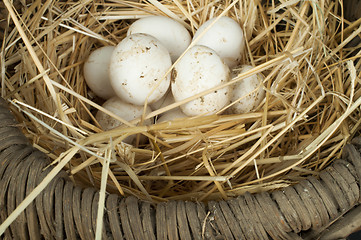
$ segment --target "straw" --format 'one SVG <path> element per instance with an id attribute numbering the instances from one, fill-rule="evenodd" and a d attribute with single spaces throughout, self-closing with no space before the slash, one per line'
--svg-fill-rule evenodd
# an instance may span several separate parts
<path id="1" fill-rule="evenodd" d="M 343 19 L 340 2 L 281 1 L 270 4 L 251 1 L 120 1 L 103 2 L 91 1 L 72 2 L 50 1 L 44 6 L 38 1 L 23 7 L 24 12 L 17 14 L 9 0 L 4 0 L 15 29 L 7 33 L 1 48 L 1 69 L 2 95 L 12 103 L 11 107 L 24 133 L 36 148 L 48 154 L 56 167 L 60 162 L 77 184 L 100 187 L 106 185 L 106 192 L 135 196 L 155 202 L 173 200 L 204 200 L 226 198 L 248 191 L 252 192 L 269 191 L 293 184 L 309 175 L 315 175 L 339 157 L 343 147 L 351 137 L 357 134 L 360 125 L 359 110 L 361 93 L 359 89 L 360 67 L 358 48 L 348 46 L 361 33 L 360 20 L 351 23 Z M 102 107 L 104 101 L 93 94 L 86 85 L 83 74 L 83 64 L 92 51 L 102 46 L 115 45 L 125 37 L 130 24 L 136 20 L 151 15 L 162 15 L 174 19 L 186 27 L 192 35 L 208 18 L 226 16 L 236 20 L 244 30 L 246 41 L 246 51 L 240 63 L 252 65 L 253 69 L 233 77 L 227 83 L 204 91 L 180 102 L 161 107 L 133 121 L 127 121 Z M 266 98 L 250 113 L 230 114 L 230 104 L 217 114 L 192 117 L 159 123 L 153 119 L 186 103 L 227 86 L 231 86 L 254 74 L 260 73 L 265 77 L 262 85 L 266 91 Z M 99 110 L 122 123 L 120 127 L 105 132 L 94 117 Z M 145 143 L 130 145 L 121 141 L 130 135 L 145 136 Z M 75 149 L 79 149 L 63 163 L 64 156 Z M 112 156 L 106 175 L 104 171 L 110 152 Z M 142 123 L 149 118 L 154 124 L 146 126 Z M 196 39 L 182 56 L 196 43 Z M 170 73 L 176 62 L 168 71 L 166 75 Z"/>

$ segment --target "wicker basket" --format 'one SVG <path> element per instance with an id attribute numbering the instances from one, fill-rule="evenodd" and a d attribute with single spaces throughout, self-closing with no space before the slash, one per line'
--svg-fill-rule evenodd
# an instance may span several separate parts
<path id="1" fill-rule="evenodd" d="M 360 197 L 361 181 L 361 138 L 354 138 L 351 143 L 346 145 L 343 150 L 343 157 L 319 173 L 319 178 L 310 177 L 295 185 L 274 191 L 240 195 L 236 198 L 220 201 L 209 201 L 205 203 L 185 201 L 172 201 L 155 204 L 132 197 L 121 197 L 115 194 L 110 194 L 104 199 L 97 189 L 74 186 L 67 173 L 62 171 L 55 177 L 49 178 L 48 173 L 59 171 L 63 166 L 52 167 L 50 157 L 32 146 L 18 127 L 18 123 L 9 109 L 6 100 L 0 99 L 0 217 L 1 221 L 0 232 L 7 239 L 95 239 L 96 232 L 104 239 L 271 239 L 336 239 L 343 238 L 361 227 Z M 352 20 L 358 19 L 358 1 L 353 1 L 354 5 L 348 0 L 345 5 L 347 16 Z M 103 202 L 105 206 L 102 220 L 97 219 L 99 202 Z M 35 196 L 34 189 L 38 189 L 42 192 Z"/>

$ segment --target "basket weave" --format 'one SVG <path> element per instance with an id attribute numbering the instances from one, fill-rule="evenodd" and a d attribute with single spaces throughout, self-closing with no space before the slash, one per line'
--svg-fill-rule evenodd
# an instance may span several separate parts
<path id="1" fill-rule="evenodd" d="M 360 203 L 361 171 L 360 139 L 356 138 L 350 145 L 345 146 L 343 158 L 337 161 L 320 173 L 320 178 L 311 177 L 295 185 L 271 193 L 247 194 L 225 201 L 211 201 L 206 204 L 194 202 L 174 201 L 159 204 L 155 206 L 147 202 L 132 197 L 122 198 L 114 194 L 108 195 L 106 199 L 106 209 L 103 220 L 103 239 L 270 239 L 338 239 L 346 236 L 361 226 L 355 219 L 360 219 L 360 209 L 356 206 Z M 9 227 L 5 232 L 5 239 L 94 239 L 99 196 L 99 192 L 91 187 L 83 189 L 73 185 L 65 172 L 61 172 Z M 2 223 L 25 198 L 45 177 L 53 167 L 47 167 L 51 161 L 46 155 L 33 147 L 17 127 L 17 122 L 7 108 L 7 102 L 1 98 L 0 109 L 0 217 Z M 359 1 L 345 1 L 345 15 L 351 20 L 358 19 Z M 0 14 L 3 8 L 0 2 Z"/>

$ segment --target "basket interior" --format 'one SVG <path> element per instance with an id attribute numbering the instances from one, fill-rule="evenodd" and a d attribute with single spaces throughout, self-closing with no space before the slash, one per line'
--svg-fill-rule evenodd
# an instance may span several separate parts
<path id="1" fill-rule="evenodd" d="M 10 27 L 5 30 L 1 53 L 2 63 L 2 96 L 11 101 L 13 110 L 21 124 L 24 133 L 34 146 L 44 152 L 56 162 L 67 161 L 66 169 L 76 183 L 82 185 L 99 187 L 101 180 L 109 176 L 107 188 L 109 192 L 134 195 L 140 198 L 150 198 L 154 201 L 175 200 L 206 200 L 224 198 L 250 192 L 268 191 L 294 184 L 310 175 L 314 175 L 340 156 L 342 148 L 351 136 L 356 135 L 360 120 L 359 107 L 361 103 L 359 84 L 359 49 L 355 40 L 361 31 L 358 21 L 352 23 L 344 19 L 341 2 L 325 1 L 320 2 L 294 1 L 283 3 L 276 1 L 211 1 L 49 1 L 44 5 L 37 1 L 28 1 L 11 14 Z M 209 18 L 224 15 L 234 18 L 243 29 L 246 37 L 246 50 L 241 63 L 254 66 L 253 70 L 233 77 L 230 81 L 235 83 L 255 73 L 260 73 L 265 76 L 263 83 L 266 90 L 266 97 L 258 108 L 249 113 L 202 116 L 162 123 L 155 121 L 159 115 L 181 105 L 177 103 L 153 111 L 137 121 L 127 122 L 101 107 L 104 101 L 93 94 L 86 86 L 83 75 L 83 63 L 92 51 L 102 46 L 115 45 L 123 39 L 130 24 L 137 19 L 151 15 L 164 15 L 179 21 L 193 34 Z M 96 111 L 104 111 L 124 123 L 119 129 L 103 131 L 95 119 Z M 144 144 L 127 145 L 121 141 L 130 134 L 144 135 L 149 140 Z M 103 166 L 107 161 L 111 162 L 107 174 L 102 173 Z M 150 118 L 155 124 L 145 126 L 141 123 Z"/>

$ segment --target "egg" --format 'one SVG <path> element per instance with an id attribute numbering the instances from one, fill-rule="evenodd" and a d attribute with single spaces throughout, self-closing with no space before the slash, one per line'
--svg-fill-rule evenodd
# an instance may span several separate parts
<path id="1" fill-rule="evenodd" d="M 172 64 L 168 50 L 155 38 L 149 35 L 140 33 L 136 33 L 128 36 L 121 41 L 116 47 L 112 55 L 109 70 L 111 84 L 117 96 L 130 103 L 137 105 L 143 105 L 149 94 L 148 102 L 149 104 L 158 100 L 166 93 L 170 85 L 170 74 L 165 75 Z"/>
<path id="2" fill-rule="evenodd" d="M 110 83 L 109 74 L 109 67 L 112 54 L 115 48 L 114 46 L 106 46 L 95 50 L 89 56 L 85 62 L 83 68 L 83 72 L 85 80 L 87 85 L 94 94 L 104 99 L 108 99 L 113 96 L 115 96 L 115 93 Z"/>
<path id="3" fill-rule="evenodd" d="M 173 120 L 182 118 L 186 118 L 187 116 L 182 112 L 180 108 L 176 108 L 168 111 L 161 115 L 157 121 L 158 122 L 172 121 Z"/>
<path id="4" fill-rule="evenodd" d="M 175 102 L 174 98 L 171 91 L 168 91 L 162 98 L 155 102 L 151 104 L 150 105 L 151 108 L 155 110 L 160 109 L 169 105 Z"/>
<path id="5" fill-rule="evenodd" d="M 251 111 L 258 107 L 265 97 L 265 91 L 263 87 L 263 83 L 264 77 L 258 73 L 246 78 L 239 81 L 233 85 L 233 89 L 231 98 L 231 102 L 237 102 L 230 107 L 231 112 L 237 114 L 250 112 Z M 244 73 L 253 69 L 253 67 L 249 65 L 243 65 L 240 69 L 232 74 L 236 76 L 239 74 Z"/>
<path id="6" fill-rule="evenodd" d="M 113 97 L 104 102 L 103 107 L 121 118 L 127 121 L 131 121 L 141 117 L 145 108 L 142 106 L 135 105 L 125 102 L 117 97 Z M 104 131 L 110 130 L 114 128 L 118 127 L 122 125 L 122 123 L 102 111 L 98 111 L 96 115 L 96 119 L 99 124 Z M 136 135 L 133 135 L 126 138 L 123 142 L 130 143 L 135 139 Z M 149 125 L 153 122 L 148 118 L 142 125 Z M 146 115 L 152 111 L 149 105 L 146 109 Z"/>
<path id="7" fill-rule="evenodd" d="M 196 44 L 206 46 L 214 50 L 226 63 L 230 68 L 237 66 L 244 52 L 245 42 L 243 31 L 239 24 L 231 18 L 224 16 L 218 19 L 204 34 L 199 40 L 197 40 Z M 212 18 L 200 26 L 193 37 L 193 41 L 201 35 L 217 18 Z"/>
<path id="8" fill-rule="evenodd" d="M 178 102 L 212 88 L 224 84 L 229 80 L 230 72 L 228 67 L 217 54 L 214 50 L 204 46 L 197 46 L 192 47 L 175 66 L 172 72 L 172 83 L 171 88 L 175 101 Z M 212 114 L 217 112 L 222 109 L 225 105 L 229 103 L 230 93 L 230 87 L 224 87 L 201 97 L 181 105 L 180 107 L 185 114 L 189 116 L 195 116 L 201 114 Z"/>
<path id="9" fill-rule="evenodd" d="M 179 107 L 177 107 L 163 113 L 158 116 L 158 122 L 170 121 L 177 118 L 184 118 L 188 116 L 184 114 Z M 168 106 L 174 103 L 175 103 L 174 97 L 173 96 L 172 91 L 168 91 L 161 99 L 154 103 L 149 106 L 154 110 L 157 110 Z"/>
<path id="10" fill-rule="evenodd" d="M 189 45 L 191 41 L 191 37 L 187 29 L 180 23 L 170 18 L 163 16 L 150 16 L 148 17 L 142 18 L 134 22 L 129 28 L 127 32 L 127 35 L 138 33 L 143 33 L 148 34 L 158 39 L 168 50 L 170 55 L 173 62 L 180 56 Z"/>

